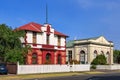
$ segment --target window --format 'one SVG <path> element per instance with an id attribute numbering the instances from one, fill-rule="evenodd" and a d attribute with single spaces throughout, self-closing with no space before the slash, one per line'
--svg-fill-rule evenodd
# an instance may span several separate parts
<path id="1" fill-rule="evenodd" d="M 32 55 L 32 64 L 37 64 L 37 55 L 38 54 L 34 53 Z"/>
<path id="2" fill-rule="evenodd" d="M 58 38 L 58 46 L 60 46 L 61 41 L 59 36 Z"/>
<path id="3" fill-rule="evenodd" d="M 36 44 L 36 32 L 33 32 L 33 43 Z"/>
<path id="4" fill-rule="evenodd" d="M 49 44 L 49 36 L 48 34 L 46 39 L 48 46 Z"/>
<path id="5" fill-rule="evenodd" d="M 86 52 L 82 51 L 80 53 L 80 62 L 83 64 L 85 64 L 85 53 Z"/>
<path id="6" fill-rule="evenodd" d="M 68 61 L 70 62 L 72 59 L 72 51 L 70 51 L 72 50 L 68 51 Z"/>
<path id="7" fill-rule="evenodd" d="M 97 51 L 95 49 L 94 54 L 94 58 L 98 57 L 97 56 Z"/>

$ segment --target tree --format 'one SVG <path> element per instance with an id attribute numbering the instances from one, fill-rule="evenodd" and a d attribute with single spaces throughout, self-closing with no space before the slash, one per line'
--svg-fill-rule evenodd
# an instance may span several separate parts
<path id="1" fill-rule="evenodd" d="M 114 63 L 120 63 L 120 50 L 114 50 L 113 53 L 113 57 Z"/>
<path id="2" fill-rule="evenodd" d="M 13 31 L 12 28 L 11 28 L 4 24 L 1 24 L 0 27 L 0 58 L 2 62 L 15 62 L 19 61 L 21 65 L 23 62 L 24 64 L 24 56 L 26 52 L 27 54 L 28 48 L 28 46 L 23 47 L 19 38 L 22 37 L 24 37 L 25 33 L 24 31 Z"/>
<path id="3" fill-rule="evenodd" d="M 105 65 L 107 63 L 105 55 L 101 54 L 99 55 L 93 60 L 91 64 L 94 65 Z"/>

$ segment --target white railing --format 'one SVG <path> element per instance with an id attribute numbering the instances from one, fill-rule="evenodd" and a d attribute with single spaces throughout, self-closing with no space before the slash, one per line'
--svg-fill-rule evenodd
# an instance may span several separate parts
<path id="1" fill-rule="evenodd" d="M 18 63 L 17 74 L 27 74 L 40 73 L 48 73 L 61 72 L 67 72 L 74 71 L 72 72 L 77 71 L 90 71 L 90 65 L 89 64 L 81 65 L 19 65 Z"/>

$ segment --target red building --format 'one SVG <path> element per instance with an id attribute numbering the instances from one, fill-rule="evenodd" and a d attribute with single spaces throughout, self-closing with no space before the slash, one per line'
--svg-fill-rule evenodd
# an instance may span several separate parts
<path id="1" fill-rule="evenodd" d="M 45 24 L 43 25 L 36 23 L 33 22 L 29 23 L 19 27 L 18 29 L 20 30 L 24 30 L 26 33 L 25 37 L 24 38 L 20 38 L 21 41 L 24 46 L 26 44 L 31 46 L 32 50 L 30 51 L 28 51 L 27 59 L 26 63 L 29 64 L 65 64 L 66 62 L 66 39 L 67 35 L 64 34 L 59 32 L 52 28 L 53 27 L 49 24 Z"/>

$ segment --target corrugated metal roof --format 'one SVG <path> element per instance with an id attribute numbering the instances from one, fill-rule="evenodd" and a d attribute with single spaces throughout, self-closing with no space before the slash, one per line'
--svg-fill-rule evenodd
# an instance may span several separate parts
<path id="1" fill-rule="evenodd" d="M 41 27 L 42 25 L 37 23 L 31 22 L 29 23 L 24 25 L 19 27 L 19 28 L 16 29 L 19 30 L 25 30 L 38 32 L 43 32 L 41 31 Z"/>
<path id="2" fill-rule="evenodd" d="M 74 40 L 70 41 L 69 40 L 66 44 L 66 47 L 73 47 L 74 45 Z"/>
<path id="3" fill-rule="evenodd" d="M 30 22 L 30 23 L 24 25 L 19 27 L 20 28 L 15 29 L 18 30 L 25 30 L 29 31 L 42 32 L 41 28 L 42 26 L 42 25 L 34 22 Z M 54 33 L 54 34 L 59 36 L 68 37 L 68 36 L 62 33 L 55 30 Z"/>

